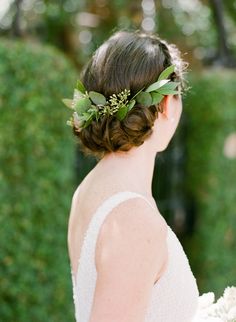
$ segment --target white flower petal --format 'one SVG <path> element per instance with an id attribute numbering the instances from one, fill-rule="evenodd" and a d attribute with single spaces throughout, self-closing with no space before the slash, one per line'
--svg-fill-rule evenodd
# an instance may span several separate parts
<path id="1" fill-rule="evenodd" d="M 202 309 L 210 306 L 215 300 L 215 294 L 212 292 L 207 292 L 209 293 L 204 293 L 200 296 L 199 296 L 198 300 L 199 308 Z"/>
<path id="2" fill-rule="evenodd" d="M 229 319 L 233 321 L 236 320 L 236 307 L 234 307 L 230 309 L 227 316 L 228 318 Z"/>

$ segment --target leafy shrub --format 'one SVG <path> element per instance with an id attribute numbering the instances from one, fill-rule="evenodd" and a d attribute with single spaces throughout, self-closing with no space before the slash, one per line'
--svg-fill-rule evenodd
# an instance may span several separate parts
<path id="1" fill-rule="evenodd" d="M 236 110 L 235 106 L 236 98 L 236 76 L 235 72 L 220 70 L 210 70 L 200 74 L 196 74 L 190 78 L 191 90 L 185 100 L 184 104 L 188 122 L 186 139 L 187 155 L 187 173 L 186 188 L 195 204 L 196 216 L 194 237 L 186 243 L 190 260 L 198 282 L 200 292 L 214 291 L 219 296 L 227 285 L 236 285 L 236 258 L 235 254 L 236 244 L 236 157 L 227 157 L 225 150 L 229 136 L 236 133 Z M 231 149 L 235 149 L 236 141 Z"/>
<path id="2" fill-rule="evenodd" d="M 60 99 L 71 94 L 76 77 L 72 64 L 67 61 L 63 55 L 53 48 L 24 42 L 1 39 L 0 46 L 0 140 L 0 216 L 1 258 L 0 275 L 1 295 L 0 318 L 3 322 L 12 321 L 67 321 L 72 320 L 73 312 L 73 306 L 69 265 L 69 260 L 67 254 L 67 222 L 71 196 L 74 189 L 73 169 L 74 165 L 74 143 L 69 128 L 66 124 L 68 113 Z"/>

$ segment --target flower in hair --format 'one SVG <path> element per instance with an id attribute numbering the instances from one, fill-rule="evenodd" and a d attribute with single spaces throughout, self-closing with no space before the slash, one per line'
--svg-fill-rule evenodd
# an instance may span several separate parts
<path id="1" fill-rule="evenodd" d="M 168 77 L 174 72 L 175 65 L 171 65 L 161 72 L 157 80 L 157 81 L 150 85 L 145 89 L 143 88 L 131 98 L 129 98 L 130 94 L 130 89 L 125 89 L 119 93 L 110 95 L 109 99 L 100 93 L 93 91 L 88 92 L 82 82 L 78 79 L 74 92 L 73 99 L 62 99 L 63 103 L 68 107 L 74 111 L 71 118 L 66 122 L 70 126 L 75 126 L 78 132 L 85 128 L 94 120 L 99 121 L 99 119 L 105 115 L 113 115 L 121 121 L 125 118 L 128 112 L 138 103 L 146 107 L 160 103 L 165 95 L 169 95 L 180 94 L 176 89 L 180 82 L 171 81 Z"/>

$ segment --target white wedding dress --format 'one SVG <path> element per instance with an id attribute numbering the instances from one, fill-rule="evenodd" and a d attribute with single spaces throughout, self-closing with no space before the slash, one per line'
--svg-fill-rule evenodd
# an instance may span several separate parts
<path id="1" fill-rule="evenodd" d="M 172 230 L 168 225 L 167 243 L 168 241 L 168 253 L 169 255 L 167 267 L 160 279 L 154 285 L 152 291 L 151 299 L 146 312 L 145 322 L 192 322 L 197 309 L 199 293 L 196 280 L 191 270 L 188 260 L 180 242 Z M 76 322 L 89 322 L 90 315 L 96 283 L 97 272 L 95 266 L 95 249 L 99 231 L 105 219 L 114 207 L 125 200 L 136 197 L 140 197 L 147 201 L 152 208 L 153 206 L 143 195 L 129 191 L 122 191 L 114 194 L 104 201 L 93 215 L 86 232 L 81 251 L 78 269 L 76 273 L 76 278 L 71 269 L 73 288 L 73 297 L 74 301 Z"/>

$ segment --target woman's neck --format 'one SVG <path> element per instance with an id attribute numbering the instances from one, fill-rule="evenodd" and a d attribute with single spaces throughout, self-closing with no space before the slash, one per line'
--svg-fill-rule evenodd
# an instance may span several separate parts
<path id="1" fill-rule="evenodd" d="M 135 191 L 139 191 L 148 196 L 152 196 L 152 181 L 155 163 L 156 153 L 151 151 L 144 143 L 143 145 L 138 147 L 134 147 L 129 151 L 125 152 L 121 151 L 117 152 L 112 152 L 103 157 L 98 163 L 94 169 L 100 172 L 109 177 L 111 177 L 121 183 L 125 187 L 131 190 Z"/>

